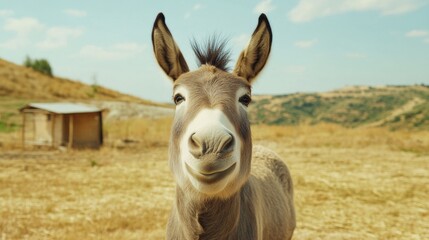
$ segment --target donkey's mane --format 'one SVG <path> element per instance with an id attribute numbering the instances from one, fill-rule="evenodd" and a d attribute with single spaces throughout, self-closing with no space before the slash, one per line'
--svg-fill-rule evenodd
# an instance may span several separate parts
<path id="1" fill-rule="evenodd" d="M 191 41 L 191 45 L 194 52 L 196 56 L 198 63 L 197 61 L 198 67 L 202 65 L 207 64 L 214 66 L 224 71 L 230 70 L 228 64 L 230 61 L 231 53 L 231 49 L 226 49 L 226 45 L 228 41 L 227 39 L 223 39 L 215 35 L 211 36 L 203 44 L 197 43 L 195 39 Z"/>

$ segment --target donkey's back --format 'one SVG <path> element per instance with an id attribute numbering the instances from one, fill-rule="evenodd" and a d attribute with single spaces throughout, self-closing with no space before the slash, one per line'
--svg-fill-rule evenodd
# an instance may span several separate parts
<path id="1" fill-rule="evenodd" d="M 296 224 L 295 219 L 295 214 L 293 200 L 293 190 L 292 179 L 286 164 L 275 153 L 268 149 L 261 146 L 254 146 L 252 154 L 252 161 L 251 176 L 249 181 L 255 190 L 254 193 L 260 201 L 255 201 L 255 207 L 260 209 L 261 216 L 257 216 L 259 224 L 259 235 L 264 239 L 291 239 Z"/>

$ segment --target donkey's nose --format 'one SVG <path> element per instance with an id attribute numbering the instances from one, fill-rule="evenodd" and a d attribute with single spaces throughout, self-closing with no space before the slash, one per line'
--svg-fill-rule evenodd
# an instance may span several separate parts
<path id="1" fill-rule="evenodd" d="M 214 153 L 223 155 L 233 151 L 234 143 L 234 138 L 231 133 L 221 130 L 223 131 L 201 131 L 194 133 L 190 136 L 188 144 L 190 153 L 196 158 L 200 158 L 207 154 Z"/>

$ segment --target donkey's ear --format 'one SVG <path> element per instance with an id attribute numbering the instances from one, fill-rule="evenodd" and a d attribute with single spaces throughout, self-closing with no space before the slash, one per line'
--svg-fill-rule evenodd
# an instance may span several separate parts
<path id="1" fill-rule="evenodd" d="M 250 82 L 255 78 L 265 65 L 269 56 L 272 42 L 272 34 L 270 25 L 268 20 L 265 14 L 261 14 L 259 18 L 258 24 L 255 30 L 247 47 L 240 55 L 235 67 L 234 72 L 237 75 L 246 79 Z"/>
<path id="2" fill-rule="evenodd" d="M 159 13 L 154 23 L 152 34 L 152 40 L 154 53 L 157 60 L 159 64 L 166 74 L 174 81 L 182 74 L 189 71 L 188 66 L 179 48 L 175 42 L 165 22 L 165 18 L 163 13 Z"/>

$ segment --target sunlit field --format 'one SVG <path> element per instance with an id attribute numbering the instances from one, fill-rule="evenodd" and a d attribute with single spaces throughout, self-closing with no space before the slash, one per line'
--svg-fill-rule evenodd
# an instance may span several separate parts
<path id="1" fill-rule="evenodd" d="M 25 150 L 9 146 L 3 146 L 0 151 L 0 239 L 164 239 L 166 223 L 174 197 L 175 186 L 168 167 L 167 156 L 170 119 L 155 120 L 129 120 L 119 123 L 106 124 L 106 146 L 99 150 L 84 150 L 76 151 L 32 149 Z M 411 132 L 369 128 L 348 129 L 330 125 L 291 127 L 253 126 L 254 143 L 266 146 L 276 151 L 289 166 L 294 182 L 297 217 L 297 227 L 293 239 L 429 239 L 429 132 Z"/>

